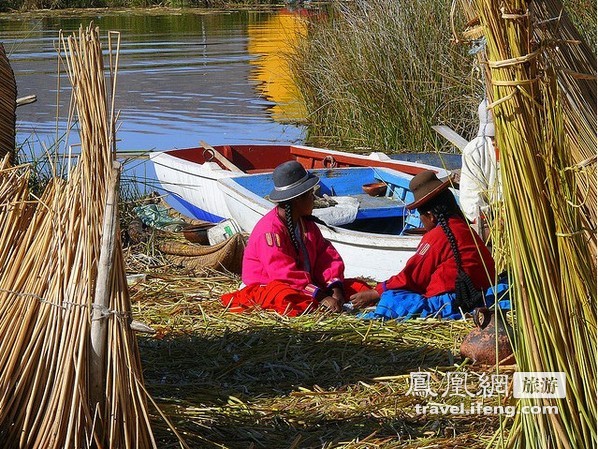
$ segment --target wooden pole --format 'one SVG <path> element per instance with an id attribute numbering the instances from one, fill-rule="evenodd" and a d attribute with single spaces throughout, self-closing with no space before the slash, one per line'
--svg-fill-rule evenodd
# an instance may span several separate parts
<path id="1" fill-rule="evenodd" d="M 107 193 L 100 253 L 98 265 L 98 273 L 96 282 L 92 314 L 92 320 L 90 333 L 91 337 L 90 368 L 90 401 L 93 411 L 97 406 L 102 407 L 104 403 L 105 375 L 106 377 L 105 360 L 107 341 L 107 318 L 106 313 L 109 309 L 111 290 L 113 265 L 116 241 L 118 202 L 118 193 L 121 164 L 115 161 L 107 185 Z"/>
<path id="2" fill-rule="evenodd" d="M 206 143 L 203 139 L 200 143 L 201 147 L 212 152 L 213 157 L 224 166 L 224 167 L 233 172 L 243 173 L 243 171 L 239 168 L 231 161 L 230 161 L 210 145 Z"/>

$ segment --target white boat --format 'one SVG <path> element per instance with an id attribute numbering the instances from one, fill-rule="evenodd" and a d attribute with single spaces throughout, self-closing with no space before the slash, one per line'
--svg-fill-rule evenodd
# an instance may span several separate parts
<path id="1" fill-rule="evenodd" d="M 412 175 L 385 168 L 356 167 L 310 170 L 320 177 L 319 195 L 327 195 L 333 199 L 338 198 L 339 205 L 343 207 L 345 198 L 352 198 L 358 202 L 357 209 L 353 215 L 346 213 L 348 223 L 329 226 L 319 225 L 324 237 L 331 241 L 345 262 L 347 277 L 363 276 L 382 281 L 399 272 L 414 253 L 421 239 L 421 233 L 416 235 L 410 233 L 409 228 L 420 226 L 418 212 L 409 212 L 404 206 L 414 199 L 408 188 Z M 260 218 L 264 216 L 275 205 L 266 198 L 272 188 L 273 183 L 271 173 L 221 178 L 218 183 L 232 217 L 243 230 L 250 232 Z M 388 187 L 381 197 L 373 197 L 363 193 L 363 185 L 382 182 Z M 329 216 L 337 218 L 339 214 L 330 214 L 337 205 L 322 211 L 315 209 L 313 214 L 326 221 Z"/>
<path id="2" fill-rule="evenodd" d="M 369 155 L 361 155 L 298 145 L 223 145 L 212 148 L 189 148 L 150 153 L 149 157 L 154 167 L 158 181 L 168 194 L 167 201 L 177 209 L 194 218 L 217 223 L 232 217 L 222 193 L 217 186 L 219 179 L 246 174 L 270 172 L 281 163 L 293 159 L 298 161 L 307 169 L 330 167 L 389 167 L 404 173 L 413 175 L 425 170 L 434 170 L 440 178 L 448 176 L 448 171 L 441 168 L 424 164 L 392 159 L 383 153 L 376 152 Z"/>

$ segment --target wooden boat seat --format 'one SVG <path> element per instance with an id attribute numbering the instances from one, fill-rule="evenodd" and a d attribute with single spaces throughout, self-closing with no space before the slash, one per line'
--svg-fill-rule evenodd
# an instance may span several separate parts
<path id="1" fill-rule="evenodd" d="M 271 168 L 265 168 L 261 169 L 252 169 L 246 170 L 246 173 L 249 174 L 256 174 L 265 173 L 269 173 L 273 171 Z"/>
<path id="2" fill-rule="evenodd" d="M 324 156 L 318 153 L 314 153 L 314 152 L 307 148 L 299 148 L 291 145 L 290 149 L 290 153 L 295 159 L 298 162 L 307 169 L 321 168 L 325 168 L 322 160 Z"/>
<path id="3" fill-rule="evenodd" d="M 290 153 L 295 159 L 297 161 L 307 169 L 309 169 L 343 167 L 364 166 L 362 161 L 349 154 L 327 154 L 323 151 L 315 151 L 309 148 L 291 146 Z M 384 164 L 374 160 L 368 162 L 368 166 L 379 166 Z"/>
<path id="4" fill-rule="evenodd" d="M 351 195 L 359 200 L 360 204 L 356 219 L 386 218 L 397 217 L 401 217 L 405 216 L 405 210 L 404 205 L 389 197 L 375 197 L 365 194 L 360 194 L 356 195 Z"/>

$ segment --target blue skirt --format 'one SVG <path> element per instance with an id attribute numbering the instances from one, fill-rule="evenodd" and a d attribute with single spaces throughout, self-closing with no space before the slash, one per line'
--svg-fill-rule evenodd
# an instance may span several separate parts
<path id="1" fill-rule="evenodd" d="M 461 311 L 453 306 L 456 295 L 455 293 L 447 293 L 428 298 L 420 294 L 406 290 L 386 290 L 382 295 L 374 311 L 358 315 L 364 319 L 397 319 L 404 320 L 416 317 L 434 317 L 446 319 L 459 319 L 463 317 Z M 511 306 L 509 294 L 509 286 L 504 280 L 487 289 L 484 295 L 484 298 L 487 308 L 497 303 L 501 309 L 510 310 Z"/>

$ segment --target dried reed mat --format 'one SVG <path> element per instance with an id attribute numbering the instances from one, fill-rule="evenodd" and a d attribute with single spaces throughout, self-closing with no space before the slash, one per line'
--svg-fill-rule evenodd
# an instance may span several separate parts
<path id="1" fill-rule="evenodd" d="M 0 445 L 4 448 L 64 448 L 68 447 L 127 448 L 157 447 L 150 425 L 136 340 L 129 326 L 130 306 L 118 229 L 112 234 L 102 235 L 102 229 L 109 191 L 117 183 L 118 173 L 113 167 L 114 111 L 107 106 L 103 59 L 98 30 L 91 26 L 68 38 L 60 35 L 60 45 L 67 66 L 80 127 L 81 153 L 78 164 L 69 174 L 68 180 L 54 179 L 39 200 L 28 222 L 16 214 L 10 198 L 1 197 L 0 204 L 2 263 L 5 268 L 0 275 L 0 409 Z M 98 373 L 91 372 L 92 353 L 90 330 L 100 323 L 106 324 L 106 350 Z M 106 273 L 108 306 L 94 311 L 92 305 L 97 292 L 101 292 L 99 273 Z M 106 260 L 101 244 L 108 236 L 116 239 L 113 257 Z M 3 170 L 1 186 L 12 187 L 11 170 Z M 98 402 L 92 401 L 92 385 L 100 385 Z M 20 193 L 23 205 L 26 198 L 26 183 L 22 183 Z M 116 54 L 112 74 L 115 83 L 118 64 Z M 111 61 L 113 56 L 112 35 L 108 35 Z M 102 255 L 107 265 L 98 265 Z M 11 189 L 0 187 L 0 194 Z"/>
<path id="2" fill-rule="evenodd" d="M 272 312 L 241 314 L 227 312 L 216 298 L 238 287 L 238 277 L 209 270 L 191 277 L 173 269 L 158 275 L 150 275 L 133 288 L 131 298 L 136 318 L 150 324 L 158 331 L 155 337 L 140 340 L 146 382 L 168 416 L 176 416 L 178 429 L 185 432 L 190 446 L 201 448 L 335 448 L 339 449 L 442 448 L 484 449 L 501 425 L 497 416 L 468 415 L 458 416 L 417 414 L 414 407 L 436 402 L 458 404 L 463 398 L 440 398 L 447 385 L 447 372 L 456 371 L 468 374 L 469 391 L 477 391 L 478 374 L 492 369 L 479 370 L 460 363 L 458 353 L 460 342 L 473 326 L 471 321 L 410 320 L 403 323 L 359 320 L 352 315 L 317 312 L 294 318 L 283 317 Z M 429 372 L 432 388 L 439 394 L 437 398 L 408 395 L 410 372 Z M 164 431 L 164 445 L 175 439 Z M 484 399 L 484 404 L 495 405 L 496 397 Z M 154 431 L 162 434 L 158 424 Z"/>
<path id="3" fill-rule="evenodd" d="M 562 58 L 553 56 L 557 48 L 575 46 L 575 42 L 543 40 L 545 30 L 535 14 L 535 2 L 512 0 L 499 3 L 488 0 L 476 0 L 474 4 L 487 40 L 487 53 L 498 146 L 501 152 L 502 208 L 496 215 L 503 218 L 504 249 L 509 253 L 513 290 L 512 295 L 516 312 L 516 359 L 520 371 L 566 372 L 566 399 L 520 399 L 520 405 L 557 405 L 559 414 L 518 414 L 508 441 L 508 447 L 533 448 L 574 448 L 596 446 L 597 314 L 595 251 L 586 221 L 594 206 L 583 203 L 592 195 L 579 193 L 594 182 L 571 149 L 580 136 L 569 135 L 575 127 L 566 123 L 586 123 L 584 101 L 592 101 L 572 93 L 577 89 L 560 78 Z M 576 51 L 565 50 L 561 52 L 577 60 Z M 562 6 L 555 3 L 549 10 L 561 12 Z"/>
<path id="4" fill-rule="evenodd" d="M 241 234 L 235 234 L 230 238 L 216 245 L 199 245 L 174 242 L 168 242 L 158 245 L 158 249 L 166 255 L 166 259 L 172 264 L 179 265 L 191 270 L 204 269 L 224 269 L 237 274 L 241 272 L 243 253 L 245 246 L 245 237 Z"/>
<path id="5" fill-rule="evenodd" d="M 14 158 L 15 148 L 16 104 L 17 90 L 15 78 L 3 45 L 0 42 L 0 158 L 7 154 L 11 154 Z"/>

